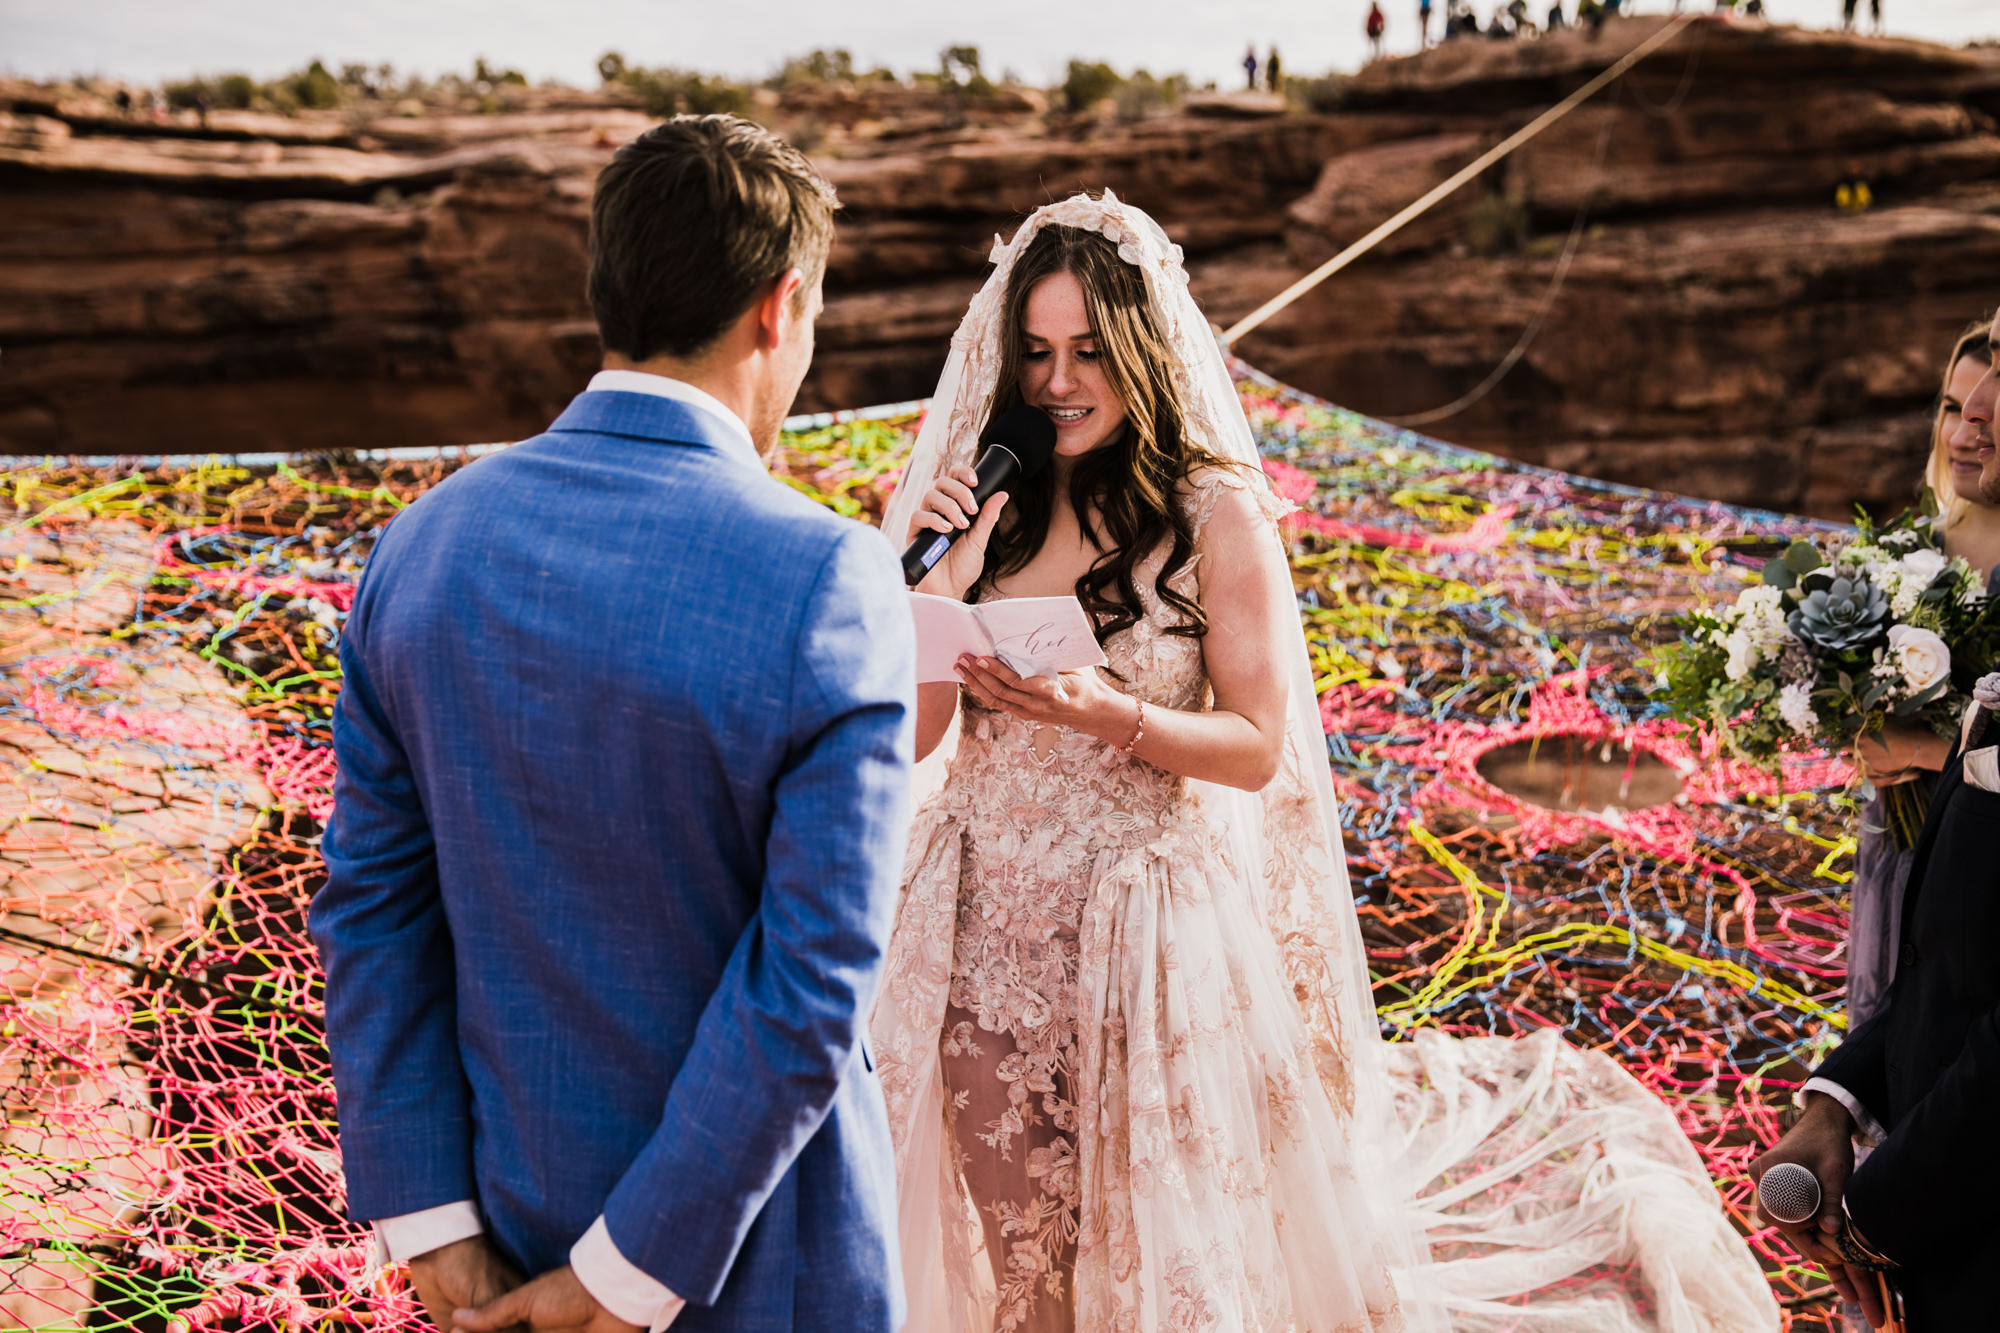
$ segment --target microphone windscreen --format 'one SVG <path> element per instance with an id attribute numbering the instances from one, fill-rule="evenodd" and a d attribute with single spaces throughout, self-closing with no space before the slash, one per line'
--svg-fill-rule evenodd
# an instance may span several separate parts
<path id="1" fill-rule="evenodd" d="M 1033 477 L 1048 465 L 1055 449 L 1057 432 L 1053 421 L 1042 409 L 1023 403 L 1009 408 L 991 421 L 981 436 L 981 444 L 998 444 L 1008 449 L 1020 460 L 1022 477 Z"/>
<path id="2" fill-rule="evenodd" d="M 1797 1163 L 1780 1163 L 1766 1171 L 1759 1182 L 1757 1191 L 1759 1202 L 1770 1216 L 1788 1224 L 1803 1223 L 1813 1218 L 1819 1211 L 1822 1197 L 1820 1183 L 1809 1169 Z"/>

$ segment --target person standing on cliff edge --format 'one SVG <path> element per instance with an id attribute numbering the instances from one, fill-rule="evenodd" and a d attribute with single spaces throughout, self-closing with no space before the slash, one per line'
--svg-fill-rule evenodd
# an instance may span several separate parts
<path id="1" fill-rule="evenodd" d="M 1756 1179 L 1781 1162 L 1802 1165 L 1820 1181 L 1822 1206 L 1814 1217 L 1796 1225 L 1766 1216 L 1804 1257 L 1823 1265 L 1844 1298 L 1860 1304 L 1874 1328 L 1891 1317 L 1878 1273 L 1887 1271 L 1906 1308 L 1908 1333 L 1991 1328 L 1994 1308 L 1992 1275 L 2000 1261 L 2000 1218 L 1990 1204 L 2000 1193 L 2000 1157 L 1992 1152 L 1993 1115 L 2000 1104 L 2000 964 L 1992 945 L 2000 933 L 2000 859 L 1994 856 L 1995 829 L 2000 829 L 2000 672 L 1981 662 L 1973 700 L 1943 770 L 1914 852 L 1902 922 L 1897 974 L 1880 1009 L 1851 1032 L 1801 1088 L 1804 1114 L 1788 1133 L 1750 1166 Z M 1963 403 L 1951 446 L 1978 455 L 1982 499 L 2000 504 L 2000 453 L 1995 450 L 2000 391 L 2000 316 L 1988 332 L 1987 367 Z M 1864 1163 L 1854 1166 L 1855 1138 L 1874 1144 Z"/>
<path id="2" fill-rule="evenodd" d="M 914 631 L 896 555 L 879 532 L 837 516 L 771 478 L 764 463 L 810 361 L 836 201 L 797 150 L 758 126 L 730 116 L 677 116 L 623 146 L 598 178 L 591 210 L 588 294 L 605 350 L 604 368 L 544 434 L 470 464 L 424 495 L 382 531 L 342 636 L 335 807 L 321 843 L 329 875 L 309 915 L 326 973 L 325 1002 L 350 1216 L 371 1224 L 440 1329 L 804 1333 L 892 1333 L 905 1319 L 887 1108 L 863 1035 L 885 958 L 907 830 L 914 708 Z"/>
<path id="3" fill-rule="evenodd" d="M 1259 67 L 1259 63 L 1253 42 L 1246 50 L 1242 63 L 1246 76 L 1246 91 L 1256 91 Z"/>
<path id="4" fill-rule="evenodd" d="M 1370 60 L 1379 60 L 1382 56 L 1383 41 L 1386 27 L 1386 17 L 1379 4 L 1379 0 L 1372 0 L 1365 22 L 1365 32 L 1370 44 Z"/>

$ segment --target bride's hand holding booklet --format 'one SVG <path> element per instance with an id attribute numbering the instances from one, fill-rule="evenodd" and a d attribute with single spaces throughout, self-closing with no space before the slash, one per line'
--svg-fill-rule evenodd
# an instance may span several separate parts
<path id="1" fill-rule="evenodd" d="M 960 655 L 994 657 L 1024 678 L 1107 664 L 1087 614 L 1075 596 L 1011 598 L 975 604 L 913 591 L 909 596 L 917 630 L 917 683 L 958 682 L 955 665 Z"/>

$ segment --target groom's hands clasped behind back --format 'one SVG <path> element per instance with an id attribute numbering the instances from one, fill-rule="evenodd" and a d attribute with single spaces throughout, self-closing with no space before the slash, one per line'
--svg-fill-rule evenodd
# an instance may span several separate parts
<path id="1" fill-rule="evenodd" d="M 447 1327 L 462 1333 L 513 1333 L 517 1330 L 535 1330 L 550 1333 L 634 1333 L 640 1326 L 619 1320 L 596 1301 L 568 1265 L 564 1265 L 485 1303 L 481 1309 L 456 1309 Z"/>
<path id="2" fill-rule="evenodd" d="M 433 1323 L 444 1333 L 451 1333 L 454 1311 L 486 1305 L 523 1284 L 523 1276 L 500 1255 L 488 1236 L 482 1234 L 455 1241 L 409 1259 L 410 1283 Z"/>

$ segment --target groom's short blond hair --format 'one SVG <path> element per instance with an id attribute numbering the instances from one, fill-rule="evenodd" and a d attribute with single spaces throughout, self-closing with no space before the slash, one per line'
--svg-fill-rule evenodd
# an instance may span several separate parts
<path id="1" fill-rule="evenodd" d="M 697 355 L 749 309 L 768 285 L 795 267 L 805 275 L 800 304 L 822 276 L 833 238 L 834 191 L 797 150 L 761 126 L 731 115 L 674 116 L 622 147 L 598 178 L 591 211 L 588 296 L 605 349 L 639 362 L 661 353 L 683 358 Z"/>

